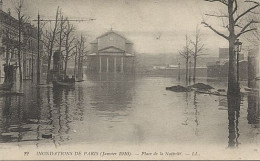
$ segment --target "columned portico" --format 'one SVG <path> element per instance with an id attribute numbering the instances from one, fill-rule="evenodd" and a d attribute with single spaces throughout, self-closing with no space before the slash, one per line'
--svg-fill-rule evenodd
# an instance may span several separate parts
<path id="1" fill-rule="evenodd" d="M 114 71 L 116 74 L 116 57 L 114 57 Z"/>
<path id="2" fill-rule="evenodd" d="M 124 59 L 125 58 L 121 57 L 121 73 L 125 72 L 124 71 Z"/>
<path id="3" fill-rule="evenodd" d="M 133 70 L 133 62 L 134 56 L 133 47 L 133 43 L 128 40 L 122 36 L 118 34 L 113 31 L 110 31 L 98 37 L 97 37 L 95 41 L 91 42 L 91 52 L 88 56 L 87 71 L 90 73 L 131 73 Z"/>

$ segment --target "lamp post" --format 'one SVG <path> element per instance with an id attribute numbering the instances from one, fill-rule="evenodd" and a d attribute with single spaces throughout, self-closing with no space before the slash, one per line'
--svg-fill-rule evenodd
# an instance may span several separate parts
<path id="1" fill-rule="evenodd" d="M 240 40 L 238 39 L 237 38 L 234 44 L 234 48 L 235 52 L 237 55 L 237 81 L 239 87 L 239 52 L 241 52 L 242 42 L 238 41 Z"/>

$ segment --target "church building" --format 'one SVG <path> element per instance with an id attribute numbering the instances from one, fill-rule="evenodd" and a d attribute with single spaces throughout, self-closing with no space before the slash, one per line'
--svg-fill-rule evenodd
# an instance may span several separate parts
<path id="1" fill-rule="evenodd" d="M 87 59 L 87 69 L 88 73 L 105 73 L 103 72 L 112 73 L 133 73 L 134 71 L 134 64 L 135 58 L 133 46 L 133 43 L 121 35 L 111 29 L 110 31 L 96 38 L 94 41 L 90 43 L 91 45 L 91 52 L 88 54 Z"/>

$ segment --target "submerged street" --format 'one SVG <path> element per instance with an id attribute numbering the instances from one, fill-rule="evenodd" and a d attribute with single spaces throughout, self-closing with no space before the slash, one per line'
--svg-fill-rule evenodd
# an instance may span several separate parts
<path id="1" fill-rule="evenodd" d="M 27 143 L 40 147 L 46 144 L 61 147 L 64 145 L 72 145 L 78 143 L 99 145 L 105 143 L 112 144 L 142 145 L 148 143 L 172 144 L 193 145 L 219 146 L 222 148 L 233 147 L 237 147 L 241 148 L 245 146 L 258 147 L 260 139 L 259 136 L 260 129 L 259 118 L 259 91 L 253 94 L 246 94 L 242 96 L 240 108 L 228 108 L 227 97 L 196 93 L 195 91 L 179 93 L 165 90 L 165 87 L 180 84 L 175 78 L 167 77 L 127 76 L 116 74 L 105 74 L 87 77 L 86 81 L 76 83 L 75 88 L 67 89 L 54 89 L 50 86 L 44 85 L 39 88 L 32 87 L 30 81 L 24 82 L 25 92 L 23 96 L 12 96 L 4 95 L 0 96 L 0 142 L 16 146 L 22 146 Z M 202 82 L 210 85 L 216 88 L 225 88 L 226 84 L 220 81 L 208 81 L 203 79 L 197 81 Z M 48 134 L 53 138 L 44 138 L 43 136 Z"/>

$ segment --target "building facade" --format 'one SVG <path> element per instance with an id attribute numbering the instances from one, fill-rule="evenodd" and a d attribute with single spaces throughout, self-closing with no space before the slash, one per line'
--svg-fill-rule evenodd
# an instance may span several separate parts
<path id="1" fill-rule="evenodd" d="M 135 56 L 133 47 L 133 43 L 131 42 L 121 35 L 112 30 L 98 37 L 92 42 L 90 43 L 91 45 L 91 51 L 89 55 L 88 53 L 87 60 L 87 69 L 88 73 L 101 73 L 105 72 L 110 73 L 133 73 L 134 71 Z"/>
<path id="2" fill-rule="evenodd" d="M 210 78 L 227 78 L 228 76 L 229 57 L 229 48 L 219 48 L 219 60 L 216 62 L 211 62 L 207 63 L 207 77 Z M 248 72 L 248 63 L 245 59 L 244 53 L 240 53 L 239 56 L 239 75 L 241 80 L 247 80 L 248 76 L 247 74 Z"/>
<path id="3" fill-rule="evenodd" d="M 4 72 L 3 68 L 4 64 L 8 64 L 18 66 L 18 47 L 19 43 L 18 39 L 19 35 L 19 21 L 11 15 L 10 9 L 8 12 L 4 12 L 2 8 L 3 4 L 2 0 L 0 2 L 0 78 L 4 78 Z M 22 24 L 21 35 L 21 47 L 20 54 L 23 79 L 36 79 L 37 67 L 37 62 L 38 40 L 38 29 L 29 23 Z M 43 48 L 43 43 L 40 43 L 40 52 Z M 16 75 L 19 74 L 18 70 L 17 68 Z"/>
<path id="4" fill-rule="evenodd" d="M 219 48 L 219 64 L 222 65 L 223 65 L 229 61 L 229 48 Z M 243 51 L 239 53 L 239 61 L 243 61 L 245 60 L 245 56 L 244 56 L 245 54 L 243 52 Z"/>
<path id="5" fill-rule="evenodd" d="M 259 89 L 260 85 L 259 87 L 260 77 L 260 61 L 259 57 L 260 53 L 260 43 L 259 46 L 256 47 L 250 50 L 248 54 L 248 85 L 250 88 L 254 88 L 258 86 Z"/>

